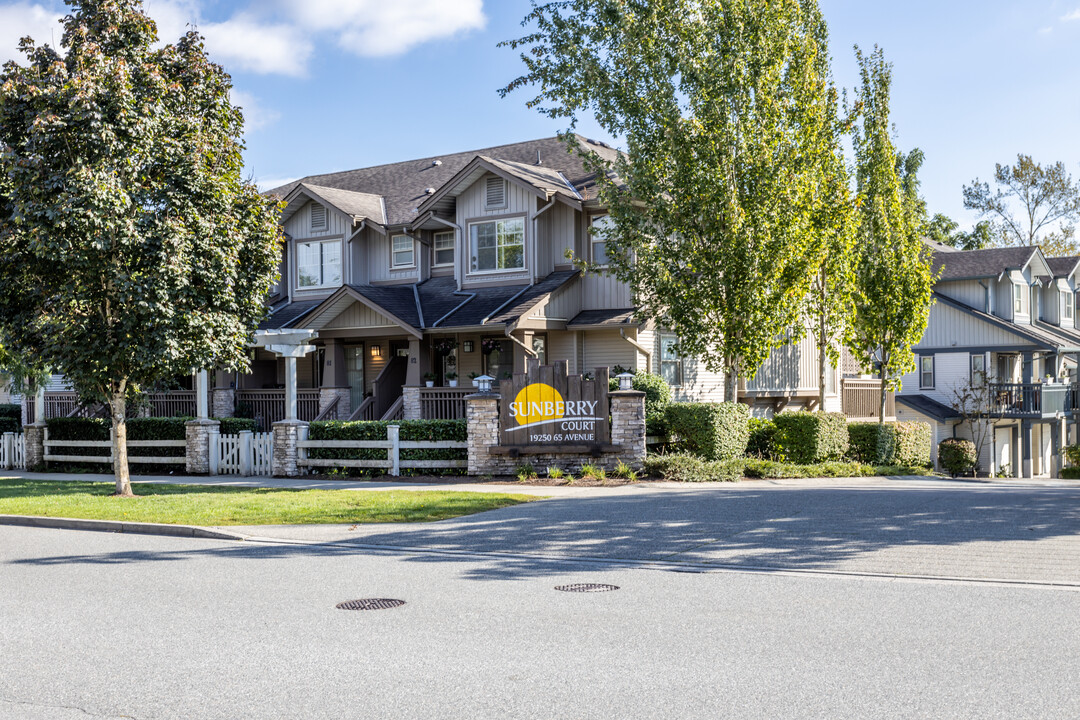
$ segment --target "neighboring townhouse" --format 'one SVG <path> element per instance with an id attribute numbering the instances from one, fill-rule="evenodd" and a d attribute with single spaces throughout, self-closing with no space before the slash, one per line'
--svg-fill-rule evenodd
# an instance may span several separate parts
<path id="1" fill-rule="evenodd" d="M 1080 352 L 1080 332 L 1076 324 L 1077 274 L 1080 258 L 1046 258 L 1036 246 L 962 251 L 933 243 L 933 267 L 941 273 L 934 290 L 935 300 L 923 338 L 914 348 L 918 368 L 902 378 L 903 388 L 896 396 L 898 419 L 929 421 L 934 429 L 934 445 L 945 437 L 971 437 L 971 430 L 958 411 L 958 395 L 966 392 L 982 404 L 985 442 L 980 454 L 980 471 L 1020 477 L 1050 477 L 1060 469 L 1062 447 L 1076 432 L 1068 427 L 1076 406 L 1077 357 Z"/>
<path id="2" fill-rule="evenodd" d="M 582 272 L 572 261 L 581 258 L 603 267 L 607 256 L 604 244 L 588 228 L 607 221 L 592 176 L 557 137 L 309 177 L 269 191 L 284 200 L 281 278 L 269 297 L 271 313 L 258 332 L 250 374 L 214 373 L 212 406 L 216 415 L 237 413 L 261 417 L 265 424 L 284 417 L 284 387 L 295 385 L 299 418 L 379 419 L 464 416 L 464 396 L 473 390 L 470 375 L 488 375 L 498 382 L 524 369 L 526 358 L 567 361 L 570 373 L 592 373 L 598 367 L 654 372 L 667 379 L 677 400 L 722 401 L 725 379 L 695 359 L 679 356 L 675 335 L 637 317 L 629 286 L 602 272 Z M 815 408 L 818 400 L 818 351 L 811 334 L 775 352 L 752 380 L 739 380 L 739 397 L 762 416 L 784 409 Z M 842 367 L 827 372 L 827 409 L 862 416 L 876 408 L 878 381 L 863 379 L 849 357 Z M 282 339 L 290 337 L 311 351 L 298 358 L 282 357 Z M 594 150 L 614 159 L 617 150 L 581 137 Z"/>

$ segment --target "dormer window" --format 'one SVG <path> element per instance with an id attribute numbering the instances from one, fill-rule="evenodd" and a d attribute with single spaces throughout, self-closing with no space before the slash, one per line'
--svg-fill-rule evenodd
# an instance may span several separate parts
<path id="1" fill-rule="evenodd" d="M 1072 321 L 1074 316 L 1074 301 L 1072 293 L 1062 293 L 1062 315 L 1065 320 Z"/>
<path id="2" fill-rule="evenodd" d="M 397 235 L 392 237 L 392 268 L 398 269 L 403 268 L 409 268 L 414 266 L 414 242 L 412 237 L 405 235 Z"/>
<path id="3" fill-rule="evenodd" d="M 317 203 L 311 203 L 311 231 L 322 231 L 327 229 L 328 220 L 326 207 Z"/>
<path id="4" fill-rule="evenodd" d="M 1013 286 L 1014 298 L 1014 313 L 1021 314 L 1024 312 L 1024 299 L 1023 286 L 1014 282 Z"/>
<path id="5" fill-rule="evenodd" d="M 443 232 L 435 233 L 433 243 L 433 266 L 437 267 L 452 266 L 454 263 L 455 239 L 455 234 L 452 230 L 448 232 Z"/>
<path id="6" fill-rule="evenodd" d="M 506 192 L 506 183 L 503 178 L 495 176 L 488 176 L 485 182 L 485 210 L 499 209 L 503 209 L 507 207 Z"/>

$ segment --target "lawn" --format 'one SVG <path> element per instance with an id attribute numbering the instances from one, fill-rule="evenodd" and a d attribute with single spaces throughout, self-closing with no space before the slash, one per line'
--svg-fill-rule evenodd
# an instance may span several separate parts
<path id="1" fill-rule="evenodd" d="M 133 484 L 134 498 L 110 497 L 115 485 L 105 483 L 0 479 L 0 514 L 28 515 L 210 526 L 236 525 L 430 522 L 510 506 L 536 499 L 530 496 L 490 493 L 431 491 L 292 490 L 261 488 L 229 488 L 193 485 Z"/>

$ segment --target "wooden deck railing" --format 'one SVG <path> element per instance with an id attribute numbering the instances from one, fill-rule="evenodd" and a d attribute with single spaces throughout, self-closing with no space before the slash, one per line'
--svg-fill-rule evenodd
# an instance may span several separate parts
<path id="1" fill-rule="evenodd" d="M 849 418 L 875 418 L 879 417 L 880 403 L 881 379 L 862 379 L 844 378 L 842 382 L 842 411 Z M 894 393 L 890 390 L 886 396 L 885 414 L 886 418 L 896 418 Z"/>
<path id="2" fill-rule="evenodd" d="M 260 389 L 258 390 L 236 390 L 236 399 L 238 404 L 248 406 L 243 408 L 245 415 L 255 418 L 263 429 L 268 431 L 273 423 L 279 422 L 285 418 L 285 391 L 278 389 Z M 297 391 L 297 414 L 299 420 L 311 421 L 319 414 L 319 390 L 306 389 Z"/>
<path id="3" fill-rule="evenodd" d="M 155 417 L 165 417 L 196 416 L 196 391 L 169 391 L 169 392 L 149 393 L 146 396 L 150 404 L 150 416 Z"/>
<path id="4" fill-rule="evenodd" d="M 463 388 L 438 387 L 430 388 L 419 388 L 421 419 L 464 419 L 466 415 L 466 402 L 464 397 L 475 392 L 473 387 Z"/>

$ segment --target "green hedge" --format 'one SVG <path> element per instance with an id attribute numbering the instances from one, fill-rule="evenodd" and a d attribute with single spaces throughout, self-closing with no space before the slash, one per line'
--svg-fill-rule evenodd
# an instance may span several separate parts
<path id="1" fill-rule="evenodd" d="M 1063 450 L 1068 463 L 1073 466 L 1080 467 L 1080 445 L 1072 445 L 1067 447 Z"/>
<path id="2" fill-rule="evenodd" d="M 809 464 L 840 460 L 846 456 L 849 443 L 847 421 L 844 415 L 837 413 L 815 413 L 800 411 L 801 412 L 781 413 L 772 418 L 775 428 L 772 445 L 772 455 L 776 460 L 799 464 Z"/>
<path id="3" fill-rule="evenodd" d="M 22 409 L 20 404 L 7 403 L 5 404 L 0 404 L 0 418 L 10 418 L 21 424 L 22 418 Z"/>
<path id="4" fill-rule="evenodd" d="M 740 459 L 722 460 L 705 460 L 695 455 L 687 453 L 649 454 L 644 463 L 644 471 L 646 476 L 673 482 L 733 482 L 742 479 L 744 465 Z"/>
<path id="5" fill-rule="evenodd" d="M 938 443 L 938 459 L 942 469 L 954 476 L 970 474 L 977 467 L 977 453 L 974 443 L 970 440 L 954 438 L 947 438 Z"/>
<path id="6" fill-rule="evenodd" d="M 1067 467 L 1062 469 L 1060 473 L 1060 479 L 1080 479 L 1080 467 L 1074 467 Z"/>
<path id="7" fill-rule="evenodd" d="M 912 466 L 925 466 L 931 464 L 931 426 L 924 422 L 909 422 L 887 423 L 881 425 L 872 422 L 862 423 L 852 423 L 848 425 L 850 443 L 849 456 L 858 462 L 869 463 L 878 463 L 879 428 L 884 428 L 885 435 L 881 440 L 883 457 L 881 461 L 885 464 L 894 464 Z"/>
<path id="8" fill-rule="evenodd" d="M 0 416 L 0 433 L 22 433 L 22 425 L 20 420 L 13 418 L 4 416 Z"/>
<path id="9" fill-rule="evenodd" d="M 399 439 L 403 441 L 444 441 L 463 442 L 467 440 L 467 426 L 465 420 L 403 420 L 399 421 L 322 421 L 309 423 L 309 440 L 385 440 L 387 436 L 387 426 L 399 425 Z M 316 459 L 362 459 L 387 460 L 387 451 L 382 449 L 326 449 L 309 449 L 309 457 Z M 416 460 L 467 459 L 467 449 L 462 448 L 430 449 L 402 449 L 400 460 Z M 464 474 L 464 468 L 447 468 L 443 469 L 402 469 L 403 475 L 449 475 Z M 375 474 L 378 468 L 348 468 L 350 474 Z"/>
<path id="10" fill-rule="evenodd" d="M 666 408 L 666 416 L 670 431 L 677 436 L 686 450 L 707 460 L 725 460 L 740 457 L 745 453 L 749 437 L 749 411 L 746 405 L 738 403 L 673 403 Z"/>
<path id="11" fill-rule="evenodd" d="M 254 419 L 246 418 L 231 417 L 229 418 L 216 418 L 220 423 L 220 434 L 236 434 L 242 431 L 250 431 L 255 432 L 257 423 Z"/>
<path id="12" fill-rule="evenodd" d="M 775 424 L 771 419 L 751 417 L 749 421 L 749 439 L 746 452 L 746 456 L 766 459 L 772 456 L 773 443 L 776 430 Z"/>

